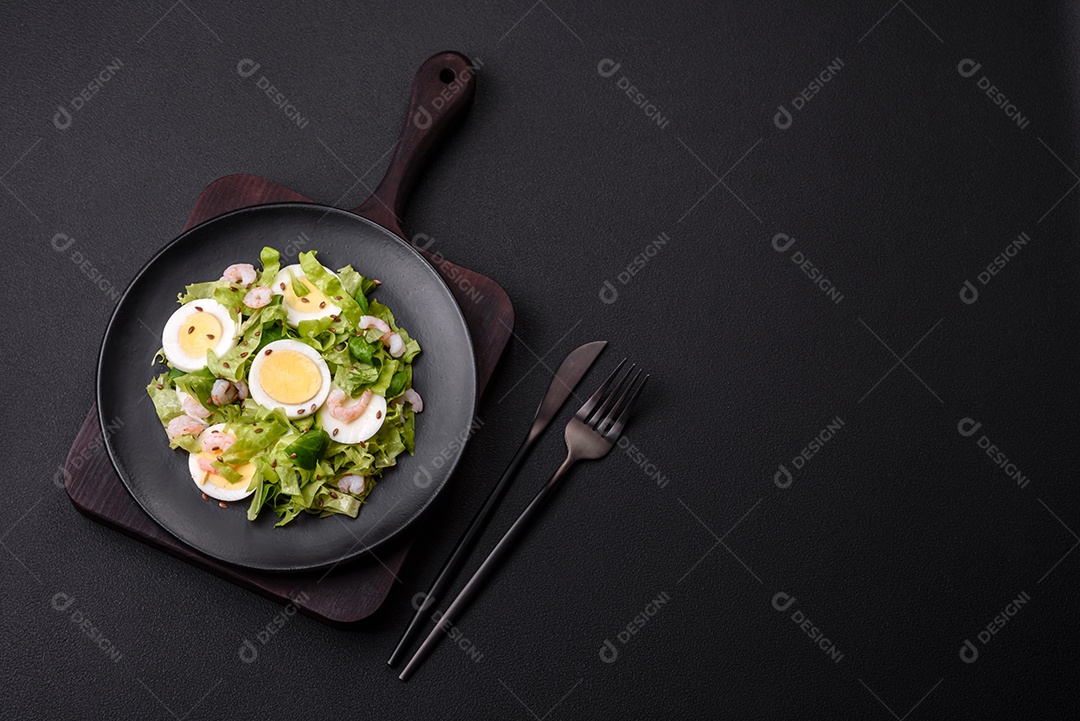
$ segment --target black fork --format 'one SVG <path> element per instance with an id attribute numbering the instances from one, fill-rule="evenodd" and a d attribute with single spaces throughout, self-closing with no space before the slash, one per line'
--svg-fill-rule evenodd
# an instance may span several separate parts
<path id="1" fill-rule="evenodd" d="M 566 426 L 565 434 L 567 457 L 550 479 L 517 519 L 455 598 L 398 677 L 403 681 L 408 680 L 438 642 L 442 634 L 449 631 L 468 603 L 477 596 L 482 586 L 493 574 L 498 564 L 508 556 L 531 522 L 539 515 L 546 500 L 569 469 L 580 460 L 593 460 L 601 458 L 609 452 L 623 432 L 637 398 L 648 379 L 648 374 L 641 379 L 642 371 L 632 364 L 620 378 L 619 373 L 625 363 L 625 358 L 602 385 L 582 406 Z"/>

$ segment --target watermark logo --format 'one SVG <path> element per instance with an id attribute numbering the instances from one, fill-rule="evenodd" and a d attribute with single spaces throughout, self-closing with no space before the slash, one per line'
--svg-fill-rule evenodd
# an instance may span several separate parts
<path id="1" fill-rule="evenodd" d="M 980 285 L 984 287 L 988 285 L 998 273 L 1024 249 L 1032 238 L 1025 232 L 1021 232 L 1014 240 L 1007 244 L 1005 248 L 997 255 L 991 261 L 976 277 Z M 959 296 L 962 302 L 968 305 L 974 304 L 978 299 L 981 291 L 967 278 L 959 291 Z"/>
<path id="2" fill-rule="evenodd" d="M 824 631 L 819 627 L 799 608 L 792 612 L 790 618 L 802 632 L 806 634 L 815 645 L 835 664 L 839 664 L 845 656 L 829 638 L 824 635 Z M 795 597 L 783 591 L 779 591 L 772 596 L 771 606 L 778 612 L 785 613 L 795 605 L 796 601 Z"/>
<path id="3" fill-rule="evenodd" d="M 465 82 L 474 76 L 483 65 L 482 59 L 477 57 L 459 74 L 447 68 L 442 70 L 439 76 L 444 85 L 440 92 L 430 103 L 430 110 L 427 104 L 422 105 L 413 113 L 412 122 L 418 129 L 423 130 L 429 129 L 434 121 L 432 111 L 438 112 L 465 87 Z"/>
<path id="4" fill-rule="evenodd" d="M 671 239 L 666 232 L 661 232 L 655 239 L 647 244 L 642 251 L 636 255 L 627 263 L 626 267 L 615 276 L 620 285 L 625 286 L 660 253 Z M 599 291 L 599 298 L 602 303 L 610 305 L 616 302 L 620 294 L 619 290 L 609 279 L 605 279 Z"/>
<path id="5" fill-rule="evenodd" d="M 625 647 L 663 608 L 671 600 L 669 595 L 666 591 L 662 591 L 649 601 L 642 610 L 638 613 L 622 628 L 616 633 L 617 647 L 610 638 L 605 638 L 598 651 L 599 658 L 603 663 L 610 664 L 614 663 L 620 654 L 620 647 Z"/>
<path id="6" fill-rule="evenodd" d="M 263 74 L 254 82 L 258 89 L 264 92 L 274 106 L 280 109 L 283 114 L 301 129 L 306 129 L 310 119 L 302 115 L 294 103 L 290 100 Z M 243 58 L 237 62 L 237 72 L 240 77 L 246 79 L 251 77 L 261 68 L 261 64 L 249 58 Z"/>
<path id="7" fill-rule="evenodd" d="M 801 90 L 795 96 L 789 103 L 796 113 L 802 111 L 804 107 L 822 91 L 825 85 L 829 83 L 844 67 L 844 61 L 837 57 L 822 70 Z M 791 128 L 794 122 L 794 115 L 785 105 L 780 104 L 772 121 L 779 130 L 787 130 Z"/>
<path id="8" fill-rule="evenodd" d="M 1014 599 L 982 629 L 975 636 L 982 646 L 986 646 L 1019 612 L 1030 600 L 1030 595 L 1024 590 Z M 977 660 L 980 654 L 980 648 L 970 639 L 965 639 L 959 650 L 959 657 L 965 664 L 972 664 Z"/>
<path id="9" fill-rule="evenodd" d="M 646 456 L 643 451 L 631 442 L 628 437 L 624 435 L 619 438 L 617 445 L 620 449 L 624 451 L 634 464 L 640 468 L 646 477 L 654 481 L 658 488 L 664 488 L 668 483 L 668 479 L 657 465 Z"/>
<path id="10" fill-rule="evenodd" d="M 805 467 L 807 463 L 823 449 L 845 425 L 845 421 L 837 415 L 818 433 L 810 439 L 790 461 L 794 473 L 783 463 L 779 464 L 773 479 L 775 485 L 783 491 L 792 485 L 795 475 Z"/>
<path id="11" fill-rule="evenodd" d="M 627 76 L 619 73 L 621 63 L 609 58 L 605 58 L 600 60 L 597 66 L 598 75 L 602 78 L 612 78 L 617 74 L 621 75 L 616 82 L 617 88 L 625 93 L 633 105 L 639 109 L 662 130 L 668 127 L 670 120 L 664 116 L 656 104 L 648 99 L 634 84 Z"/>
<path id="12" fill-rule="evenodd" d="M 426 251 L 429 255 L 428 260 L 440 270 L 444 278 L 464 293 L 467 298 L 475 303 L 483 301 L 484 295 L 473 283 L 470 279 L 463 274 L 463 269 L 445 258 L 440 251 L 431 249 L 436 242 L 435 238 L 423 233 L 418 233 L 412 237 L 411 243 L 414 247 Z"/>
<path id="13" fill-rule="evenodd" d="M 800 250 L 795 250 L 790 254 L 790 259 L 797 268 L 812 281 L 813 285 L 817 288 L 831 301 L 838 306 L 845 296 L 838 289 L 810 259 Z M 796 244 L 796 238 L 785 233 L 777 233 L 772 238 L 771 245 L 777 253 L 785 254 Z"/>
<path id="14" fill-rule="evenodd" d="M 993 104 L 997 107 L 1022 130 L 1026 130 L 1030 123 L 1029 119 L 1020 112 L 1019 108 L 1006 97 L 1004 93 L 993 84 L 986 75 L 982 75 L 976 82 L 978 89 L 985 92 Z M 981 69 L 981 64 L 970 58 L 963 58 L 957 65 L 957 71 L 962 78 L 973 78 Z"/>
<path id="15" fill-rule="evenodd" d="M 283 609 L 275 614 L 269 622 L 257 632 L 256 638 L 261 648 L 272 640 L 298 612 L 298 605 L 307 601 L 309 597 L 306 592 L 300 591 L 299 593 L 291 597 L 291 602 Z M 238 656 L 243 663 L 248 664 L 254 663 L 258 659 L 259 649 L 249 639 L 245 637 L 238 649 Z"/>
<path id="16" fill-rule="evenodd" d="M 976 442 L 977 447 L 985 452 L 994 464 L 1004 472 L 1006 476 L 1015 481 L 1017 486 L 1022 489 L 1027 487 L 1030 481 L 1013 462 L 1009 460 L 1005 453 L 984 434 L 980 434 Z M 973 437 L 983 425 L 968 416 L 960 420 L 957 427 L 960 435 L 964 437 Z"/>
<path id="17" fill-rule="evenodd" d="M 467 430 L 461 432 L 450 441 L 442 450 L 426 463 L 421 465 L 414 475 L 413 482 L 418 488 L 426 488 L 430 486 L 433 480 L 431 471 L 440 469 L 449 462 L 452 457 L 463 447 L 476 431 L 483 427 L 484 421 L 476 415 Z"/>
<path id="18" fill-rule="evenodd" d="M 115 418 L 106 424 L 101 435 L 91 442 L 83 445 L 79 453 L 68 458 L 65 465 L 58 465 L 57 469 L 52 478 L 53 485 L 60 489 L 64 489 L 66 482 L 71 479 L 67 469 L 68 465 L 75 470 L 79 470 L 87 464 L 104 455 L 104 443 L 117 430 L 125 426 L 122 418 Z"/>
<path id="19" fill-rule="evenodd" d="M 77 243 L 74 238 L 63 232 L 58 232 L 50 239 L 50 244 L 56 252 L 65 253 L 70 249 L 69 258 L 90 281 L 95 286 L 107 297 L 114 301 L 119 299 L 121 292 L 111 281 L 107 279 L 88 257 L 79 248 L 71 249 Z"/>
<path id="20" fill-rule="evenodd" d="M 105 656 L 114 662 L 118 662 L 123 655 L 106 636 L 96 627 L 88 616 L 78 607 L 73 608 L 69 615 L 68 610 L 72 608 L 76 600 L 74 596 L 61 591 L 54 594 L 50 602 L 51 607 L 58 613 L 67 614 L 71 622 L 99 648 Z"/>
<path id="21" fill-rule="evenodd" d="M 446 634 L 453 644 L 466 653 L 469 658 L 475 662 L 481 661 L 484 655 L 471 640 L 466 637 L 460 628 L 448 620 L 443 620 L 442 610 L 435 610 L 431 615 L 432 621 L 439 625 L 441 620 L 440 629 Z M 428 595 L 423 592 L 413 595 L 412 604 L 417 611 L 423 611 L 435 604 L 428 602 Z"/>
<path id="22" fill-rule="evenodd" d="M 59 105 L 53 119 L 54 126 L 59 130 L 64 131 L 72 126 L 74 119 L 74 114 L 82 110 L 115 75 L 123 66 L 123 62 L 118 58 L 114 58 L 84 87 L 75 95 L 67 106 Z"/>

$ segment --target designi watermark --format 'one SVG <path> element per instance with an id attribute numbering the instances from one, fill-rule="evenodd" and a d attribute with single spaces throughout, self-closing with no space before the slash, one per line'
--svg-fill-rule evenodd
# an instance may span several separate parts
<path id="1" fill-rule="evenodd" d="M 67 614 L 69 607 L 71 610 L 69 616 L 70 621 L 78 627 L 104 655 L 115 663 L 120 660 L 122 654 L 108 638 L 96 627 L 88 616 L 78 607 L 72 608 L 76 600 L 74 596 L 61 591 L 54 594 L 50 602 L 51 607 L 57 612 Z"/>
<path id="2" fill-rule="evenodd" d="M 275 107 L 279 108 L 285 116 L 301 129 L 306 129 L 309 123 L 309 118 L 302 115 L 294 103 L 290 100 L 263 74 L 255 82 L 257 88 L 265 93 Z M 245 58 L 238 61 L 237 66 L 237 71 L 241 78 L 250 78 L 261 68 L 261 64 L 249 58 Z"/>
<path id="3" fill-rule="evenodd" d="M 1014 240 L 1010 241 L 1000 253 L 994 257 L 976 277 L 980 285 L 985 287 L 1024 249 L 1031 240 L 1030 236 L 1025 232 L 1021 232 Z M 962 302 L 968 305 L 974 304 L 979 299 L 980 291 L 968 278 L 964 283 L 959 292 L 959 296 Z"/>
<path id="4" fill-rule="evenodd" d="M 625 647 L 663 608 L 670 600 L 670 595 L 665 591 L 661 591 L 645 605 L 643 609 L 638 613 L 622 628 L 616 633 L 615 637 L 618 642 L 619 646 L 612 642 L 610 638 L 605 638 L 599 649 L 598 654 L 601 661 L 609 665 L 616 661 L 620 653 L 620 647 Z"/>
<path id="5" fill-rule="evenodd" d="M 617 446 L 630 458 L 632 462 L 642 470 L 646 477 L 654 481 L 657 487 L 664 488 L 668 484 L 669 480 L 657 464 L 651 461 L 640 448 L 630 441 L 626 435 L 622 435 L 617 442 Z"/>
<path id="6" fill-rule="evenodd" d="M 74 238 L 63 232 L 58 232 L 50 239 L 50 244 L 55 251 L 66 254 L 70 249 L 68 256 L 71 261 L 105 296 L 114 301 L 118 300 L 121 294 L 120 289 L 103 275 L 93 262 L 78 248 L 71 248 L 77 243 Z"/>
<path id="7" fill-rule="evenodd" d="M 427 488 L 434 481 L 430 470 L 438 470 L 448 463 L 467 442 L 485 423 L 479 416 L 475 416 L 467 429 L 458 433 L 440 452 L 436 454 L 426 463 L 421 465 L 414 475 L 413 482 L 418 488 Z"/>
<path id="8" fill-rule="evenodd" d="M 59 105 L 53 119 L 53 124 L 57 129 L 62 131 L 70 128 L 74 121 L 74 115 L 83 109 L 117 73 L 123 66 L 123 62 L 118 58 L 114 58 L 93 77 L 72 99 L 67 105 Z"/>
<path id="9" fill-rule="evenodd" d="M 616 83 L 617 88 L 625 93 L 635 107 L 641 109 L 645 116 L 654 122 L 660 129 L 665 130 L 671 121 L 662 114 L 657 105 L 645 96 L 626 75 L 620 73 L 621 63 L 609 58 L 599 60 L 597 67 L 598 74 L 603 78 L 611 78 L 618 74 L 620 75 Z"/>
<path id="10" fill-rule="evenodd" d="M 106 424 L 101 435 L 97 437 L 91 442 L 83 445 L 78 454 L 67 459 L 65 464 L 59 465 L 52 478 L 52 483 L 58 488 L 63 489 L 70 476 L 67 470 L 68 465 L 75 470 L 79 470 L 88 463 L 92 462 L 96 457 L 104 457 L 104 443 L 110 436 L 125 425 L 123 419 L 116 417 Z"/>
<path id="11" fill-rule="evenodd" d="M 840 57 L 837 57 L 823 69 L 802 89 L 794 96 L 790 103 L 795 113 L 799 112 L 822 91 L 825 85 L 835 78 L 844 67 L 844 63 Z M 794 114 L 782 103 L 778 108 L 773 120 L 774 125 L 781 130 L 787 130 L 791 128 L 794 122 Z"/>
<path id="12" fill-rule="evenodd" d="M 845 421 L 838 415 L 827 423 L 825 427 L 809 440 L 795 456 L 791 459 L 790 463 L 794 472 L 783 463 L 779 464 L 773 479 L 776 486 L 784 491 L 792 485 L 795 475 L 804 468 L 807 463 L 822 450 L 827 443 L 832 440 L 845 425 Z"/>
<path id="13" fill-rule="evenodd" d="M 1022 489 L 1027 487 L 1030 481 L 1020 470 L 985 434 L 981 434 L 976 441 L 977 447 L 984 451 L 994 464 L 1004 472 L 1006 476 L 1015 481 L 1017 486 Z M 957 427 L 959 434 L 964 437 L 973 437 L 980 429 L 983 424 L 969 417 L 965 417 L 960 420 Z"/>
<path id="14" fill-rule="evenodd" d="M 795 250 L 790 254 L 790 259 L 799 270 L 810 279 L 817 288 L 831 301 L 837 305 L 843 300 L 844 296 L 830 279 L 826 277 L 821 269 L 814 265 L 812 261 L 800 250 Z M 776 233 L 772 239 L 771 244 L 776 253 L 785 253 L 795 245 L 797 239 L 785 233 Z"/>
<path id="15" fill-rule="evenodd" d="M 302 591 L 290 597 L 292 601 L 273 616 L 271 620 L 255 634 L 260 646 L 264 646 L 272 640 L 298 612 L 298 605 L 307 601 L 309 597 L 306 592 Z M 238 655 L 241 661 L 246 664 L 254 663 L 258 659 L 259 650 L 249 639 L 245 637 L 238 649 Z"/>
<path id="16" fill-rule="evenodd" d="M 799 630 L 806 634 L 815 645 L 831 660 L 836 664 L 840 663 L 845 656 L 829 638 L 825 635 L 823 630 L 818 626 L 800 609 L 795 609 L 789 618 L 798 626 Z M 781 591 L 773 595 L 771 603 L 774 609 L 779 612 L 786 612 L 796 604 L 796 598 L 788 593 Z"/>
<path id="17" fill-rule="evenodd" d="M 651 241 L 627 263 L 626 267 L 615 276 L 620 285 L 625 286 L 660 253 L 671 239 L 666 232 L 661 232 L 655 239 Z M 620 294 L 619 290 L 609 279 L 605 279 L 599 291 L 599 299 L 604 303 L 609 305 L 616 302 Z"/>
<path id="18" fill-rule="evenodd" d="M 1019 108 L 1006 97 L 1004 93 L 993 84 L 986 75 L 982 75 L 976 82 L 977 87 L 987 95 L 995 106 L 1001 109 L 1005 116 L 1012 120 L 1021 129 L 1025 131 L 1030 123 L 1029 119 L 1020 112 Z M 981 69 L 981 64 L 970 58 L 965 58 L 958 63 L 957 70 L 961 77 L 966 78 L 974 77 Z"/>
<path id="19" fill-rule="evenodd" d="M 464 273 L 462 268 L 445 258 L 440 251 L 431 249 L 436 242 L 435 238 L 424 233 L 418 233 L 412 237 L 411 242 L 413 246 L 430 254 L 429 261 L 438 268 L 445 279 L 458 288 L 474 303 L 480 303 L 485 296 Z"/>
<path id="20" fill-rule="evenodd" d="M 477 56 L 460 74 L 448 68 L 442 70 L 439 77 L 444 86 L 434 99 L 430 101 L 430 109 L 428 104 L 422 104 L 414 113 L 412 119 L 413 124 L 420 130 L 426 130 L 432 125 L 433 121 L 432 111 L 438 112 L 465 87 L 463 82 L 470 79 L 483 65 L 483 60 Z"/>
<path id="21" fill-rule="evenodd" d="M 460 628 L 448 620 L 442 622 L 443 612 L 437 609 L 432 612 L 430 618 L 434 623 L 439 624 L 440 628 L 456 646 L 466 653 L 469 658 L 475 662 L 481 661 L 484 655 L 470 639 L 466 637 Z M 413 596 L 412 603 L 415 610 L 422 611 L 433 605 L 426 603 L 427 593 L 421 592 Z"/>
<path id="22" fill-rule="evenodd" d="M 1025 591 L 1023 591 L 1013 600 L 983 628 L 975 636 L 982 646 L 986 646 L 1019 612 L 1030 600 L 1030 595 Z M 964 640 L 959 650 L 959 657 L 965 664 L 972 664 L 977 660 L 980 654 L 980 649 L 969 638 Z"/>

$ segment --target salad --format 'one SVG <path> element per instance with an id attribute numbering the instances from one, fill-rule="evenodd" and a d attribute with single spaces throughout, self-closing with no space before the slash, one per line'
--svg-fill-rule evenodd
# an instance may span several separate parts
<path id="1" fill-rule="evenodd" d="M 349 265 L 332 272 L 317 261 L 315 250 L 299 254 L 299 263 L 281 268 L 279 251 L 266 246 L 260 254 L 261 270 L 248 263 L 228 266 L 219 280 L 189 284 L 178 298 L 180 306 L 166 323 L 155 365 L 163 360 L 167 368 L 146 387 L 172 448 L 187 451 L 191 477 L 205 499 L 216 498 L 221 506 L 250 497 L 247 516 L 253 522 L 265 508 L 277 516 L 276 526 L 285 526 L 303 513 L 326 517 L 337 513 L 355 518 L 377 479 L 404 452 L 414 453 L 415 414 L 423 410 L 423 400 L 412 387 L 412 364 L 421 350 L 417 341 L 397 325 L 391 310 L 372 296 L 381 282 L 366 278 Z"/>

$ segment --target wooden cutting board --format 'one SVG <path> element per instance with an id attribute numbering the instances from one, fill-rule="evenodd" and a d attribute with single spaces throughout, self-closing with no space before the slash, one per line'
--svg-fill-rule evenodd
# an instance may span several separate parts
<path id="1" fill-rule="evenodd" d="M 292 602 L 303 613 L 330 624 L 353 624 L 372 614 L 381 606 L 409 550 L 410 540 L 379 551 L 376 558 L 371 552 L 352 562 L 326 571 L 280 574 L 253 571 L 226 564 L 193 551 L 155 523 L 136 503 L 113 468 L 105 451 L 96 407 L 91 408 L 66 458 L 64 484 L 73 504 L 82 514 L 218 576 L 286 605 Z M 477 360 L 479 390 L 481 397 L 509 339 L 514 323 L 513 307 L 504 290 L 489 278 L 421 250 L 432 262 L 457 297 L 473 338 Z M 223 213 L 248 206 L 276 202 L 315 202 L 269 180 L 251 175 L 230 175 L 209 184 L 199 196 L 183 230 Z"/>

